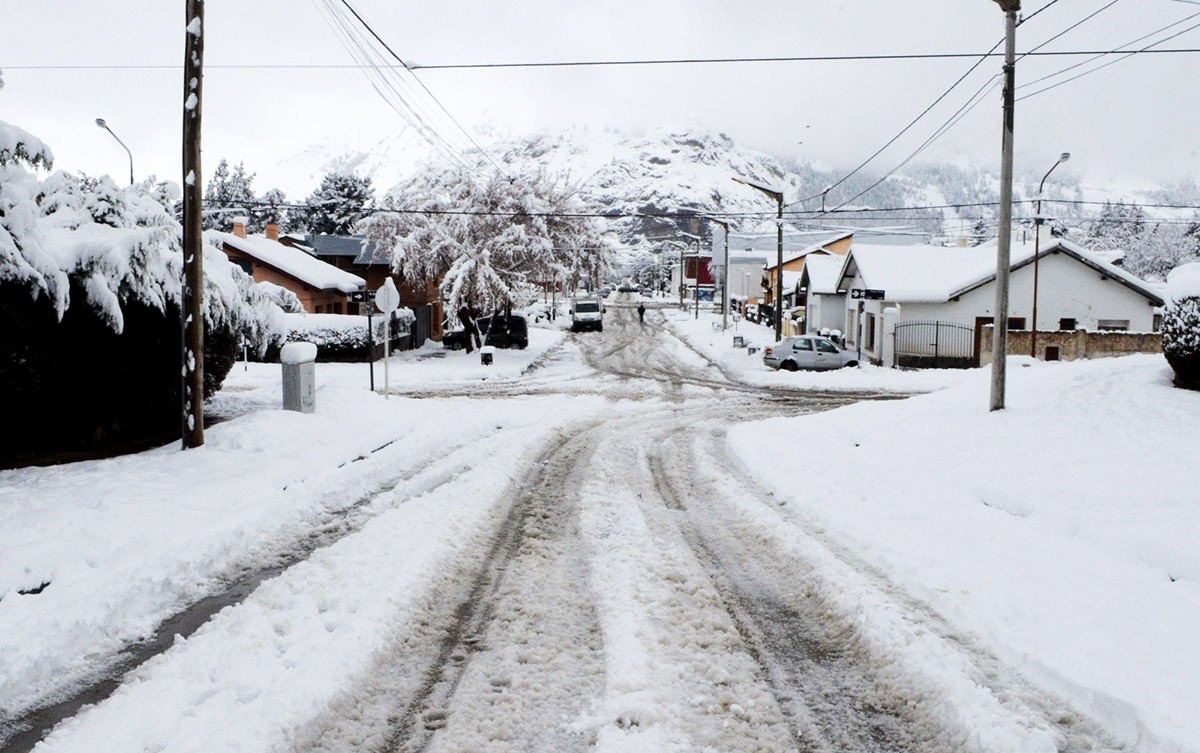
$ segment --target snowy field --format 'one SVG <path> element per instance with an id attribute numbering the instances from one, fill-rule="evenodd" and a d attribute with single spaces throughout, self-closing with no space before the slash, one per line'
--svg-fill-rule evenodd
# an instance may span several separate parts
<path id="1" fill-rule="evenodd" d="M 212 408 L 224 420 L 209 429 L 205 449 L 181 454 L 174 445 L 120 459 L 0 472 L 0 720 L 45 702 L 104 671 L 123 644 L 145 637 L 163 619 L 316 532 L 333 531 L 329 542 L 144 665 L 110 698 L 59 726 L 38 751 L 272 751 L 311 734 L 318 719 L 363 712 L 377 660 L 434 623 L 433 611 L 494 535 L 532 473 L 564 504 L 578 504 L 578 545 L 562 530 L 511 562 L 486 642 L 498 645 L 469 664 L 457 704 L 464 719 L 487 712 L 479 727 L 449 725 L 435 750 L 535 750 L 537 735 L 572 745 L 592 734 L 597 751 L 688 751 L 699 733 L 730 751 L 788 750 L 764 741 L 785 727 L 707 576 L 678 528 L 682 508 L 721 557 L 768 555 L 855 630 L 889 685 L 906 690 L 932 719 L 968 730 L 950 750 L 1053 753 L 1054 735 L 1019 712 L 1047 694 L 1104 725 L 1106 736 L 1139 753 L 1200 752 L 1200 506 L 1194 475 L 1200 394 L 1173 389 L 1162 357 L 1141 356 L 1077 363 L 1011 362 L 1007 411 L 987 412 L 988 372 L 901 372 L 871 367 L 823 374 L 773 373 L 713 329 L 711 317 L 652 311 L 645 322 L 657 339 L 616 366 L 642 363 L 690 382 L 633 389 L 620 370 L 601 375 L 589 366 L 648 339 L 635 321 L 589 336 L 533 327 L 527 351 L 498 351 L 494 366 L 481 366 L 478 355 L 429 349 L 394 355 L 387 368 L 392 397 L 369 393 L 365 364 L 317 364 L 317 413 L 281 412 L 279 366 L 237 364 Z M 755 396 L 703 386 L 716 370 L 740 383 L 839 392 L 927 392 L 909 399 L 860 403 L 817 414 L 728 425 L 733 397 L 752 408 Z M 573 603 L 592 619 L 548 629 L 570 613 Z M 524 625 L 508 648 L 497 642 L 516 625 Z M 752 342 L 769 342 L 768 328 L 754 328 Z M 768 403 L 746 415 L 771 415 Z M 402 672 L 392 684 L 418 682 Z"/>

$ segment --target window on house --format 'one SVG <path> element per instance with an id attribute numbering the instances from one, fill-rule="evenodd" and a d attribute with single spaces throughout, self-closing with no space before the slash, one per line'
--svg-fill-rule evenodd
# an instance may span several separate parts
<path id="1" fill-rule="evenodd" d="M 1058 329 L 1061 331 L 1073 331 L 1077 329 L 1077 323 L 1075 318 L 1060 318 Z"/>
<path id="2" fill-rule="evenodd" d="M 241 259 L 236 262 L 237 264 L 246 274 L 251 275 L 253 274 L 253 264 L 250 260 L 246 259 Z"/>
<path id="3" fill-rule="evenodd" d="M 1096 328 L 1100 331 L 1128 331 L 1130 323 L 1129 320 L 1105 319 L 1099 319 Z"/>
<path id="4" fill-rule="evenodd" d="M 868 313 L 865 318 L 864 345 L 865 349 L 874 351 L 875 347 L 875 331 L 876 315 Z"/>
<path id="5" fill-rule="evenodd" d="M 1047 346 L 1045 350 L 1045 361 L 1059 361 L 1061 356 L 1060 346 Z"/>
<path id="6" fill-rule="evenodd" d="M 1163 314 L 1153 314 L 1152 332 L 1157 332 L 1161 331 L 1163 323 Z"/>
<path id="7" fill-rule="evenodd" d="M 1009 317 L 1007 321 L 1007 326 L 1009 331 L 1026 329 L 1026 319 L 1023 317 Z"/>

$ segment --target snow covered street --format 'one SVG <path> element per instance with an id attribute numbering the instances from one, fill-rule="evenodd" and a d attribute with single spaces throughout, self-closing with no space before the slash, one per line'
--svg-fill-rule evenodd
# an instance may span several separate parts
<path id="1" fill-rule="evenodd" d="M 367 392 L 363 364 L 318 364 L 318 413 L 309 416 L 279 411 L 278 365 L 238 365 L 212 407 L 223 417 L 203 450 L 182 453 L 174 446 L 119 459 L 0 472 L 0 746 L 12 751 L 598 751 L 604 752 L 767 751 L 1199 752 L 1200 724 L 1186 713 L 1199 706 L 1200 570 L 1188 544 L 1200 531 L 1186 437 L 1200 410 L 1193 394 L 1169 389 L 1166 362 L 1145 357 L 1015 368 L 1013 409 L 987 421 L 982 372 L 915 374 L 872 368 L 823 374 L 782 374 L 729 347 L 708 321 L 652 308 L 643 326 L 628 301 L 613 301 L 600 334 L 533 328 L 529 351 L 500 351 L 493 368 L 464 353 L 417 351 L 391 359 L 389 398 Z M 1155 443 L 1125 452 L 1144 481 L 1124 483 L 1089 464 L 1066 465 L 1020 449 L 1032 431 L 1088 457 L 1114 438 L 1103 427 L 1118 422 L 1128 431 L 1159 431 Z M 981 464 L 996 440 L 1023 473 L 988 475 Z M 920 449 L 941 453 L 945 466 L 920 462 Z"/>

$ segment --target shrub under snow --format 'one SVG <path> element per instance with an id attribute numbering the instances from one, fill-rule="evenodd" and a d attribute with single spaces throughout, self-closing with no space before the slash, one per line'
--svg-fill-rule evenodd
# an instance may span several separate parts
<path id="1" fill-rule="evenodd" d="M 1200 261 L 1179 266 L 1169 274 L 1167 280 L 1167 302 L 1163 323 L 1163 338 L 1164 352 L 1180 383 L 1195 388 L 1200 388 Z"/>
<path id="2" fill-rule="evenodd" d="M 179 193 L 176 186 L 151 180 L 124 189 L 107 177 L 92 179 L 58 171 L 41 180 L 30 168 L 50 168 L 52 156 L 44 144 L 20 129 L 0 121 L 0 329 L 0 412 L 12 429 L 0 437 L 0 460 L 21 453 L 89 447 L 109 439 L 134 440 L 177 427 L 180 413 L 180 318 L 183 266 L 180 226 L 170 210 Z M 260 350 L 279 336 L 278 309 L 216 246 L 204 250 L 205 395 L 213 394 L 234 362 L 243 338 Z"/>

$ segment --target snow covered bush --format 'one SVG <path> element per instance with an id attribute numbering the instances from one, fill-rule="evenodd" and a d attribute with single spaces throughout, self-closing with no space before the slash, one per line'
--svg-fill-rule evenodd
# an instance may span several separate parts
<path id="1" fill-rule="evenodd" d="M 1193 262 L 1176 268 L 1167 277 L 1167 302 L 1163 322 L 1163 344 L 1165 356 L 1175 372 L 1179 384 L 1200 390 L 1200 262 Z"/>
<path id="2" fill-rule="evenodd" d="M 180 408 L 181 299 L 183 267 L 180 226 L 170 209 L 178 196 L 178 187 L 151 179 L 125 189 L 108 178 L 82 177 L 59 171 L 40 181 L 33 168 L 51 169 L 53 157 L 44 144 L 21 129 L 0 121 L 0 413 L 12 430 L 0 436 L 0 460 L 17 454 L 89 447 L 112 440 L 137 441 L 178 427 Z M 280 336 L 278 308 L 215 246 L 204 250 L 205 272 L 204 317 L 206 328 L 205 395 L 215 392 L 237 357 L 243 337 L 259 350 Z"/>
<path id="3" fill-rule="evenodd" d="M 310 342 L 318 347 L 318 362 L 366 362 L 371 342 L 381 347 L 385 336 L 385 323 L 382 314 L 371 318 L 375 334 L 369 343 L 367 335 L 367 317 L 354 315 L 290 313 L 283 317 L 286 342 Z M 394 312 L 390 331 L 393 350 L 409 348 L 409 338 L 415 318 L 414 312 L 407 308 L 400 308 Z M 265 354 L 265 360 L 274 361 L 278 359 L 278 348 L 273 347 Z"/>

